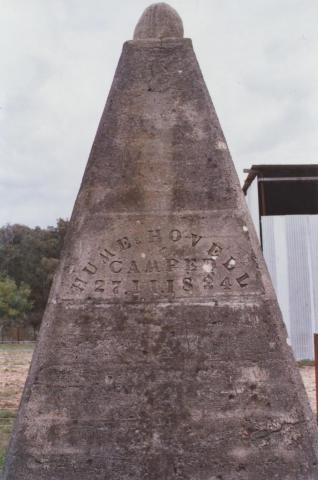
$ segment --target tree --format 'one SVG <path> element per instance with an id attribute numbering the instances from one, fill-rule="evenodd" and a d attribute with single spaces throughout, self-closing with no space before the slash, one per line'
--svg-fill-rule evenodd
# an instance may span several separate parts
<path id="1" fill-rule="evenodd" d="M 32 302 L 30 300 L 30 296 L 31 290 L 29 286 L 22 282 L 18 287 L 15 281 L 7 276 L 0 276 L 0 333 L 2 336 L 2 331 L 5 326 L 13 326 L 20 327 L 23 323 L 27 312 L 31 310 L 32 306 Z"/>
<path id="2" fill-rule="evenodd" d="M 69 222 L 59 218 L 56 226 L 51 226 L 44 229 L 39 227 L 31 228 L 20 224 L 8 225 L 0 228 L 0 274 L 3 274 L 13 279 L 18 287 L 24 282 L 31 288 L 30 299 L 33 305 L 32 312 L 28 315 L 30 323 L 35 331 L 40 323 L 49 293 L 54 274 L 58 265 L 61 251 L 68 223 Z"/>

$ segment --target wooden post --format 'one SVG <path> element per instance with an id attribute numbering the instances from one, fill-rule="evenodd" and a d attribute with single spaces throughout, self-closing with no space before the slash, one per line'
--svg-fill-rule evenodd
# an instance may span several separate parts
<path id="1" fill-rule="evenodd" d="M 317 424 L 318 422 L 318 334 L 316 333 L 314 333 L 314 341 L 315 361 L 315 378 L 316 398 L 316 414 Z"/>

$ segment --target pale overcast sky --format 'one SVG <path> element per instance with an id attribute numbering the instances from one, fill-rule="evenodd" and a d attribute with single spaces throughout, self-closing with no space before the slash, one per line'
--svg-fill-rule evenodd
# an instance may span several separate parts
<path id="1" fill-rule="evenodd" d="M 132 38 L 134 27 L 142 12 L 152 2 L 145 0 L 0 0 L 0 225 L 7 223 L 20 223 L 43 226 L 55 224 L 57 217 L 69 218 L 97 127 L 109 90 L 124 41 Z M 317 163 L 318 139 L 318 73 L 317 66 L 318 26 L 318 0 L 170 0 L 170 5 L 177 9 L 183 20 L 186 36 L 191 37 L 202 71 L 220 120 L 240 179 L 244 178 L 243 169 L 258 163 Z"/>

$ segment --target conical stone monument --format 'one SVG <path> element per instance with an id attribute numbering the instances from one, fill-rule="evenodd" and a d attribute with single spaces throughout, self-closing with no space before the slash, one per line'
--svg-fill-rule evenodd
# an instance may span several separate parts
<path id="1" fill-rule="evenodd" d="M 181 19 L 169 5 L 158 3 L 146 9 L 135 30 L 134 40 L 125 43 L 106 106 L 103 113 L 74 209 L 60 266 L 55 278 L 8 453 L 4 475 L 5 480 L 312 480 L 318 478 L 317 453 L 317 431 L 290 348 L 279 309 L 223 134 L 189 39 L 184 39 Z"/>

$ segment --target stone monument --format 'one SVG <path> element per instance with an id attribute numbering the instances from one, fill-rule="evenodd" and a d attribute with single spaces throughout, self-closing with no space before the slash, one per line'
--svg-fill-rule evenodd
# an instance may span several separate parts
<path id="1" fill-rule="evenodd" d="M 317 431 L 289 345 L 279 309 L 223 133 L 199 68 L 190 39 L 184 38 L 181 18 L 164 2 L 147 7 L 136 28 L 134 39 L 125 43 L 106 106 L 102 116 L 73 212 L 59 269 L 55 277 L 8 453 L 4 474 L 5 480 L 284 480 L 313 480 L 318 478 L 317 453 Z"/>

